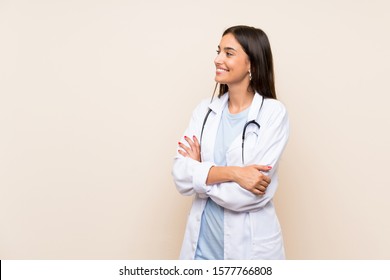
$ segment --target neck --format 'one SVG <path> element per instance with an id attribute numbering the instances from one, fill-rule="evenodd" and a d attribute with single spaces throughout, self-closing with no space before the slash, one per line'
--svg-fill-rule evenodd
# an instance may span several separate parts
<path id="1" fill-rule="evenodd" d="M 242 86 L 241 88 L 235 87 L 231 87 L 229 84 L 229 102 L 228 104 L 230 113 L 235 114 L 239 113 L 247 108 L 251 105 L 254 96 L 254 92 L 250 91 L 248 91 L 248 87 L 243 88 Z"/>

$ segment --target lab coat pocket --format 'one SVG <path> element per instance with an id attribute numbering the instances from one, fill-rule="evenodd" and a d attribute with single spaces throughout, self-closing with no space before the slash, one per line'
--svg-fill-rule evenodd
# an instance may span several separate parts
<path id="1" fill-rule="evenodd" d="M 271 259 L 269 260 L 285 259 L 283 241 L 281 230 L 277 232 L 277 233 L 271 236 L 263 238 L 253 238 L 252 243 L 252 250 L 251 259 Z"/>

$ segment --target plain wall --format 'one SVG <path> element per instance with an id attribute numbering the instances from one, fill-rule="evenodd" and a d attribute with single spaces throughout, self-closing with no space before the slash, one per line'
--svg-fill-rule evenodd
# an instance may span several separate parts
<path id="1" fill-rule="evenodd" d="M 222 32 L 231 25 L 244 24 L 262 28 L 269 36 L 274 55 L 278 97 L 287 106 L 291 124 L 291 136 L 280 165 L 280 184 L 275 201 L 284 234 L 287 257 L 291 259 L 390 259 L 390 202 L 390 181 L 388 172 L 390 153 L 389 119 L 390 25 L 388 1 L 354 1 L 350 0 L 312 1 L 179 1 L 104 1 L 88 0 L 56 1 L 0 0 L 0 259 L 174 259 L 178 257 L 191 198 L 179 195 L 172 181 L 171 168 L 178 140 L 187 125 L 192 111 L 200 100 L 211 95 L 214 85 L 214 57 Z"/>

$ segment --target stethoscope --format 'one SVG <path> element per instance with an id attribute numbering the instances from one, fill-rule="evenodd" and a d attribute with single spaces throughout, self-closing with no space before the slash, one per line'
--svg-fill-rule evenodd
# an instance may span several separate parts
<path id="1" fill-rule="evenodd" d="M 241 143 L 242 151 L 242 162 L 243 166 L 245 162 L 244 159 L 244 150 L 245 140 L 246 130 L 249 125 L 255 125 L 260 131 L 260 124 L 254 119 L 249 121 L 244 125 L 244 126 L 242 134 L 242 145 Z M 205 116 L 202 126 L 202 128 L 200 136 L 200 146 L 202 142 L 202 138 L 204 130 L 205 125 L 210 114 L 212 110 L 209 107 L 208 111 Z M 263 106 L 264 100 L 264 96 L 262 96 L 262 100 L 260 108 L 258 114 L 259 115 Z"/>

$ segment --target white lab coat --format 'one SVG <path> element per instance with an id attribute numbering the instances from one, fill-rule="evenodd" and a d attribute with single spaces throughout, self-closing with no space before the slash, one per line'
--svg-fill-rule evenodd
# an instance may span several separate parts
<path id="1" fill-rule="evenodd" d="M 289 129 L 288 116 L 285 108 L 280 101 L 266 98 L 259 115 L 259 111 L 263 97 L 256 93 L 253 99 L 248 115 L 248 121 L 255 119 L 261 126 L 260 130 L 254 125 L 249 125 L 246 131 L 244 155 L 246 165 L 256 164 L 273 166 L 268 175 L 272 178 L 264 196 L 257 196 L 244 189 L 234 182 L 229 182 L 212 185 L 205 185 L 209 170 L 214 164 L 214 145 L 223 109 L 227 106 L 228 92 L 220 98 L 215 99 L 210 105 L 208 99 L 199 104 L 193 113 L 188 127 L 185 132 L 181 141 L 185 144 L 184 136 L 192 137 L 194 134 L 199 140 L 204 119 L 209 107 L 212 110 L 205 124 L 201 146 L 202 163 L 177 153 L 174 160 L 172 174 L 178 191 L 184 195 L 195 195 L 188 218 L 185 234 L 179 259 L 194 259 L 200 230 L 201 218 L 207 199 L 210 198 L 224 208 L 224 259 L 285 259 L 282 234 L 272 201 L 278 184 L 277 172 L 279 160 L 288 139 Z M 232 143 L 227 152 L 226 159 L 228 166 L 242 166 L 241 150 L 242 137 L 241 133 Z"/>

